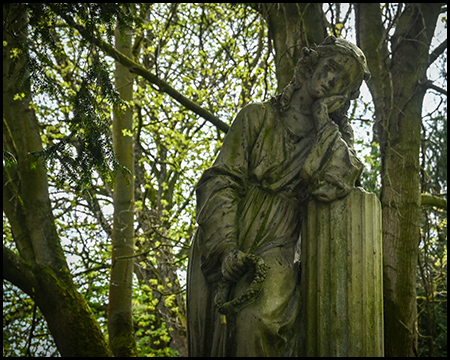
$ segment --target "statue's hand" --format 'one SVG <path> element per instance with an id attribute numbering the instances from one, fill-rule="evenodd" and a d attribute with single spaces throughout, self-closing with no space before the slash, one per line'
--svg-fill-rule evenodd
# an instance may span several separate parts
<path id="1" fill-rule="evenodd" d="M 341 107 L 345 106 L 349 99 L 347 95 L 332 95 L 332 96 L 320 98 L 321 99 L 316 100 L 312 106 L 312 113 L 315 120 L 316 125 L 316 129 L 319 130 L 324 124 L 330 120 L 329 114 L 334 112 L 341 108 Z"/>
<path id="2" fill-rule="evenodd" d="M 232 282 L 236 282 L 239 280 L 246 270 L 246 266 L 244 263 L 244 261 L 246 254 L 236 249 L 234 249 L 225 254 L 222 259 L 222 274 L 225 279 Z"/>

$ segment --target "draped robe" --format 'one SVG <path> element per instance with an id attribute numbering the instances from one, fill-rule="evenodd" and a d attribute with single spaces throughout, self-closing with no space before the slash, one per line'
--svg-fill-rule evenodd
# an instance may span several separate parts
<path id="1" fill-rule="evenodd" d="M 313 197 L 323 201 L 329 201 L 346 195 L 353 187 L 362 170 L 362 164 L 355 156 L 351 143 L 351 129 L 347 122 L 339 126 L 331 120 L 316 132 L 312 118 L 292 119 L 281 113 L 269 102 L 246 105 L 237 116 L 225 138 L 223 146 L 213 166 L 204 172 L 196 188 L 198 228 L 192 244 L 188 269 L 187 308 L 189 356 L 297 356 L 299 349 L 299 325 L 300 304 L 298 258 L 299 239 L 303 206 Z M 267 276 L 262 289 L 256 299 L 234 315 L 225 317 L 220 315 L 214 303 L 214 294 L 221 276 L 221 256 L 232 249 L 261 256 L 267 265 Z M 229 295 L 230 299 L 239 295 L 248 287 L 252 279 L 250 270 L 232 287 Z"/>

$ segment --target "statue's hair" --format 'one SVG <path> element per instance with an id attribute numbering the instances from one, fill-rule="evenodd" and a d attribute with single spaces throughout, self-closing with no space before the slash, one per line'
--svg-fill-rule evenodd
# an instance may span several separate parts
<path id="1" fill-rule="evenodd" d="M 351 56 L 355 58 L 360 66 L 362 75 L 361 81 L 370 79 L 370 75 L 364 55 L 361 50 L 354 45 L 342 39 L 338 39 L 333 36 L 328 36 L 322 43 L 317 46 L 315 44 L 312 48 L 302 47 L 302 56 L 297 64 L 294 76 L 290 83 L 282 90 L 280 94 L 272 98 L 272 102 L 282 112 L 286 111 L 289 107 L 293 93 L 302 87 L 303 83 L 310 77 L 315 69 L 320 58 L 328 57 L 337 54 L 343 54 L 347 56 Z M 350 94 L 350 99 L 356 99 L 359 95 L 359 86 Z"/>

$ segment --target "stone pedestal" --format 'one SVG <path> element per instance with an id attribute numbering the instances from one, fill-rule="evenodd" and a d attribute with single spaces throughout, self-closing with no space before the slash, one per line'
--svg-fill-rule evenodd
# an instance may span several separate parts
<path id="1" fill-rule="evenodd" d="M 375 194 L 368 193 L 357 187 L 347 197 L 328 203 L 314 201 L 309 203 L 302 229 L 301 261 L 302 267 L 302 301 L 303 305 L 302 334 L 302 352 L 307 356 L 332 357 L 336 356 L 355 357 L 378 357 L 384 354 L 383 345 L 382 250 L 381 217 L 381 205 Z"/>

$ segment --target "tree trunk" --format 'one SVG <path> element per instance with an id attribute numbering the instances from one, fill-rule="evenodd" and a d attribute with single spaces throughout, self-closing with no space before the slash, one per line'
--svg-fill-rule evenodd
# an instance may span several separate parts
<path id="1" fill-rule="evenodd" d="M 132 109 L 128 103 L 125 109 L 114 109 L 113 126 L 113 144 L 115 155 L 119 163 L 131 172 L 126 173 L 119 170 L 117 174 L 113 197 L 114 209 L 114 217 L 112 241 L 112 261 L 110 285 L 108 316 L 108 324 L 110 347 L 116 357 L 123 357 L 136 356 L 137 350 L 134 335 L 132 312 L 132 291 L 134 243 L 134 157 L 132 127 Z M 133 97 L 133 76 L 127 68 L 116 61 L 115 84 L 122 99 L 126 101 L 131 101 Z M 131 42 L 132 38 L 130 29 L 126 29 L 121 33 L 117 28 L 115 36 L 116 49 L 126 55 L 132 57 Z"/>
<path id="2" fill-rule="evenodd" d="M 28 263 L 8 249 L 3 248 L 3 275 L 5 279 L 11 282 L 29 295 L 35 302 L 44 316 L 61 356 L 74 357 L 105 357 L 111 355 L 107 346 L 105 339 L 91 310 L 82 295 L 78 293 L 72 281 L 59 273 L 55 272 L 52 268 Z"/>
<path id="3" fill-rule="evenodd" d="M 34 112 L 30 109 L 31 93 L 28 70 L 27 41 L 27 7 L 20 4 L 10 4 L 3 7 L 3 42 L 3 95 L 4 149 L 13 154 L 17 161 L 15 165 L 4 168 L 3 179 L 4 186 L 3 199 L 4 211 L 9 220 L 19 255 L 8 249 L 3 248 L 3 276 L 28 294 L 36 303 L 45 317 L 57 347 L 62 356 L 82 357 L 87 356 L 106 356 L 110 354 L 101 330 L 84 298 L 79 294 L 72 280 L 57 233 L 50 203 L 46 173 L 40 161 L 36 161 L 29 153 L 43 150 L 38 125 Z"/>
<path id="4" fill-rule="evenodd" d="M 421 130 L 421 117 L 422 103 L 425 90 L 418 84 L 426 75 L 429 48 L 440 9 L 440 4 L 406 4 L 400 15 L 391 44 L 392 52 L 389 59 L 386 55 L 387 44 L 382 36 L 385 29 L 381 29 L 381 14 L 379 4 L 361 3 L 356 7 L 357 30 L 362 50 L 366 53 L 373 76 L 369 84 L 375 105 L 382 159 L 381 177 L 382 181 L 381 199 L 383 212 L 384 294 L 385 338 L 385 356 L 417 356 L 416 310 L 416 273 L 418 249 L 420 237 L 420 172 L 419 157 Z"/>
<path id="5" fill-rule="evenodd" d="M 301 56 L 301 51 L 303 47 L 311 47 L 314 43 L 319 44 L 324 40 L 326 33 L 322 20 L 324 15 L 320 3 L 260 3 L 255 4 L 256 8 L 266 20 L 269 28 L 269 35 L 273 43 L 275 50 L 276 73 L 278 85 L 277 90 L 278 93 L 290 82 L 294 74 L 296 65 Z"/>

